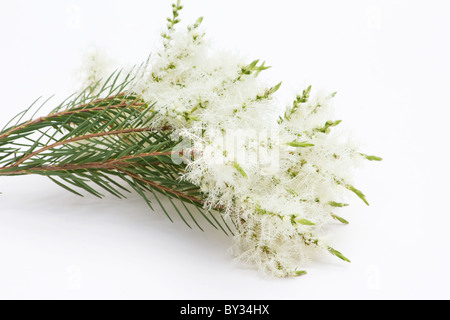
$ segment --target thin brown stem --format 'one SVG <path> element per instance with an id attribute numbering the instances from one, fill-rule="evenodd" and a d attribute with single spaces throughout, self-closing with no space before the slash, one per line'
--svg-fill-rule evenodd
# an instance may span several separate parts
<path id="1" fill-rule="evenodd" d="M 89 134 L 57 142 L 39 149 L 29 154 L 24 156 L 12 165 L 6 167 L 0 168 L 0 176 L 5 175 L 22 175 L 47 172 L 86 170 L 105 170 L 118 171 L 157 189 L 161 192 L 195 203 L 203 205 L 204 201 L 193 196 L 188 195 L 144 178 L 127 170 L 128 166 L 134 165 L 128 161 L 141 158 L 164 156 L 170 156 L 175 151 L 146 153 L 126 156 L 102 162 L 97 162 L 85 163 L 80 165 L 74 164 L 38 166 L 21 170 L 20 165 L 32 158 L 44 152 L 60 146 L 85 140 L 108 136 L 114 136 L 145 132 L 163 131 L 172 130 L 168 125 L 160 128 L 136 128 L 119 130 Z M 96 104 L 116 99 L 126 95 L 122 92 L 121 94 L 93 101 L 89 103 L 77 106 L 76 109 L 62 111 L 32 120 L 15 127 L 0 135 L 0 140 L 4 139 L 13 134 L 29 126 L 35 125 L 55 118 L 84 112 L 99 111 L 111 109 L 123 108 L 131 106 L 140 107 L 146 104 L 137 101 L 129 102 L 123 102 L 119 104 L 95 107 Z M 150 161 L 149 164 L 154 164 Z M 90 108 L 86 107 L 94 106 Z"/>
<path id="2" fill-rule="evenodd" d="M 168 156 L 174 153 L 172 150 L 167 152 L 163 152 L 143 153 L 135 155 L 125 156 L 118 159 L 114 159 L 103 162 L 96 162 L 86 163 L 81 165 L 71 164 L 62 165 L 42 166 L 35 167 L 24 170 L 20 169 L 16 171 L 12 171 L 2 172 L 0 170 L 0 175 L 18 175 L 31 174 L 35 172 L 51 172 L 62 171 L 85 170 L 114 170 L 118 167 L 127 167 L 131 165 L 128 161 L 136 159 L 140 159 L 148 157 Z M 157 164 L 160 162 L 147 162 L 150 164 Z M 7 167 L 2 169 L 9 169 L 14 167 Z"/>
<path id="3" fill-rule="evenodd" d="M 119 93 L 121 94 L 114 95 L 104 98 L 97 99 L 91 102 L 84 104 L 79 105 L 77 108 L 83 108 L 87 106 L 92 105 L 106 101 L 113 100 L 119 97 L 121 97 L 125 96 L 125 93 Z"/>
<path id="4" fill-rule="evenodd" d="M 135 179 L 139 180 L 158 189 L 164 193 L 168 193 L 180 198 L 182 198 L 189 201 L 203 205 L 204 205 L 204 201 L 192 196 L 189 196 L 183 193 L 158 184 L 156 182 L 143 178 L 138 175 L 132 173 L 122 168 L 118 168 L 116 169 L 120 171 Z"/>
<path id="5" fill-rule="evenodd" d="M 5 167 L 8 168 L 17 167 L 24 162 L 29 159 L 45 151 L 55 148 L 55 147 L 84 140 L 100 137 L 114 135 L 128 134 L 132 133 L 147 132 L 156 131 L 152 128 L 131 128 L 133 129 L 128 129 L 113 131 L 104 132 L 77 137 L 63 141 L 60 141 L 42 148 L 34 152 L 33 152 L 17 161 L 16 163 L 9 167 Z"/>
<path id="6" fill-rule="evenodd" d="M 40 123 L 49 119 L 55 118 L 63 116 L 75 114 L 84 112 L 99 111 L 107 109 L 115 109 L 128 107 L 133 106 L 139 107 L 144 105 L 144 103 L 136 102 L 131 103 L 123 103 L 116 105 L 105 106 L 101 107 L 97 107 L 86 109 L 68 110 L 52 114 L 46 116 L 40 117 L 34 120 L 26 122 L 19 126 L 15 127 L 4 133 L 0 135 L 0 140 L 5 138 L 9 136 L 15 132 L 19 131 L 29 126 Z M 96 100 L 95 102 L 98 103 L 103 101 L 107 99 L 111 99 L 111 97 L 109 98 Z M 81 105 L 77 108 L 82 108 L 94 103 L 94 102 L 89 103 L 91 104 Z"/>

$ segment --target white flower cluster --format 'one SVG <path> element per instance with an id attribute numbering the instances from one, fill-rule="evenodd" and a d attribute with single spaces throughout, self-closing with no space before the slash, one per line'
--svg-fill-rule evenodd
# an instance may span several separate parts
<path id="1" fill-rule="evenodd" d="M 333 95 L 323 95 L 311 97 L 310 87 L 299 95 L 281 117 L 275 110 L 280 110 L 273 96 L 280 86 L 266 86 L 256 76 L 267 67 L 258 60 L 251 63 L 242 63 L 241 59 L 226 52 L 212 52 L 199 27 L 201 19 L 183 31 L 175 31 L 177 9 L 174 5 L 174 19 L 169 22 L 167 33 L 163 34 L 163 47 L 151 59 L 144 76 L 140 76 L 132 89 L 154 106 L 157 116 L 152 125 L 172 127 L 177 136 L 189 141 L 189 151 L 195 152 L 195 159 L 189 162 L 185 174 L 182 178 L 200 187 L 205 196 L 207 207 L 218 209 L 228 218 L 233 221 L 237 229 L 231 251 L 237 259 L 275 276 L 289 276 L 303 274 L 298 268 L 306 265 L 318 249 L 328 251 L 342 259 L 347 260 L 341 253 L 333 249 L 320 239 L 325 226 L 334 221 L 347 222 L 334 214 L 337 207 L 347 206 L 341 203 L 344 191 L 352 191 L 365 201 L 364 195 L 351 184 L 351 170 L 366 156 L 356 151 L 356 147 L 336 126 L 341 122 L 334 120 L 330 105 Z"/>

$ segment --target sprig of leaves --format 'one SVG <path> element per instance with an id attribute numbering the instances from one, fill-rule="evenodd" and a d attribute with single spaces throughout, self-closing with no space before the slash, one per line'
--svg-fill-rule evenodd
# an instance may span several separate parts
<path id="1" fill-rule="evenodd" d="M 190 228 L 194 225 L 203 230 L 198 220 L 199 214 L 212 226 L 227 234 L 233 232 L 224 219 L 217 219 L 214 213 L 203 209 L 204 205 L 203 196 L 198 187 L 180 179 L 185 169 L 185 165 L 172 162 L 173 149 L 180 142 L 172 140 L 170 127 L 154 128 L 150 125 L 155 114 L 152 104 L 146 103 L 137 95 L 124 89 L 132 79 L 127 75 L 124 81 L 118 81 L 120 74 L 116 73 L 108 79 L 101 87 L 87 89 L 71 100 L 67 100 L 45 116 L 36 119 L 22 120 L 31 111 L 32 106 L 17 116 L 14 124 L 8 123 L 0 133 L 0 176 L 36 174 L 45 176 L 66 190 L 81 197 L 83 191 L 100 198 L 104 197 L 102 190 L 119 198 L 125 198 L 125 194 L 135 190 L 147 203 L 153 209 L 149 195 L 152 195 L 169 219 L 173 221 L 169 211 L 159 197 L 165 196 L 181 220 Z"/>

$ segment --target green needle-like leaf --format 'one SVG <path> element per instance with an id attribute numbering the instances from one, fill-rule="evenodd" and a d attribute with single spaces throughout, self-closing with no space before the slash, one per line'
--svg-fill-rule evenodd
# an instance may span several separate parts
<path id="1" fill-rule="evenodd" d="M 312 226 L 316 224 L 306 219 L 295 219 L 296 222 L 302 225 L 308 226 Z"/>
<path id="2" fill-rule="evenodd" d="M 339 216 L 332 214 L 330 215 L 336 220 L 337 220 L 343 224 L 349 224 L 349 222 L 343 218 Z"/>
<path id="3" fill-rule="evenodd" d="M 331 201 L 330 203 L 329 201 L 329 205 L 333 207 L 344 207 L 349 206 L 349 204 L 334 202 L 335 201 Z"/>
<path id="4" fill-rule="evenodd" d="M 365 158 L 370 161 L 382 161 L 383 159 L 381 157 L 368 155 L 362 153 L 359 155 L 361 155 Z"/>
<path id="5" fill-rule="evenodd" d="M 307 274 L 307 271 L 301 270 L 297 271 L 295 271 L 293 276 L 297 277 L 302 276 Z"/>
<path id="6" fill-rule="evenodd" d="M 301 148 L 312 147 L 315 145 L 307 142 L 303 142 L 293 141 L 287 144 L 288 145 L 292 147 Z"/>
<path id="7" fill-rule="evenodd" d="M 346 185 L 347 189 L 351 191 L 357 195 L 362 201 L 368 205 L 369 205 L 368 201 L 366 200 L 365 196 L 362 192 L 351 185 Z"/>
<path id="8" fill-rule="evenodd" d="M 247 174 L 246 173 L 240 165 L 236 162 L 233 165 L 233 166 L 243 177 L 248 178 Z"/>
<path id="9" fill-rule="evenodd" d="M 332 254 L 339 258 L 340 259 L 346 262 L 349 262 L 350 264 L 351 261 L 343 255 L 343 254 L 336 250 L 330 247 L 328 247 L 328 251 Z"/>

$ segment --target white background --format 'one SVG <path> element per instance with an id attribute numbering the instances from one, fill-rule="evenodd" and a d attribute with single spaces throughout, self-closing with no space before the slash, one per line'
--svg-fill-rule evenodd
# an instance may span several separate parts
<path id="1" fill-rule="evenodd" d="M 339 212 L 352 223 L 329 230 L 332 244 L 352 260 L 350 265 L 326 254 L 311 265 L 308 276 L 294 279 L 269 279 L 234 262 L 227 252 L 231 239 L 213 230 L 190 230 L 180 222 L 170 223 L 161 212 L 152 212 L 138 196 L 132 195 L 128 200 L 84 198 L 77 198 L 42 177 L 0 177 L 0 298 L 9 299 L 373 299 L 448 299 L 450 282 L 450 230 L 448 150 L 450 136 L 448 132 L 450 91 L 450 2 L 444 0 L 334 1 L 186 0 L 182 19 L 191 22 L 202 14 L 207 35 L 216 46 L 234 50 L 249 59 L 260 58 L 273 67 L 265 75 L 275 83 L 283 80 L 282 98 L 290 98 L 307 85 L 338 93 L 335 104 L 337 112 L 361 143 L 363 152 L 383 156 L 383 163 L 368 163 L 359 173 L 357 182 L 372 204 L 368 208 L 353 198 L 352 206 Z M 124 64 L 140 63 L 154 49 L 171 8 L 168 1 L 1 1 L 0 16 L 0 126 L 39 97 L 55 95 L 48 109 L 76 89 L 75 76 L 85 50 L 93 43 Z"/>

